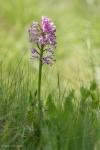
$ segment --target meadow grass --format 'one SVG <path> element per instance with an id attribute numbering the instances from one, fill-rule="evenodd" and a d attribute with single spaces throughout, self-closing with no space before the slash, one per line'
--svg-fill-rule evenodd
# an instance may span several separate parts
<path id="1" fill-rule="evenodd" d="M 91 82 L 91 83 L 88 87 L 81 85 L 78 97 L 75 89 L 60 90 L 62 85 L 59 78 L 60 77 L 56 78 L 56 86 L 49 85 L 52 89 L 50 92 L 44 85 L 42 88 L 42 93 L 43 125 L 40 131 L 39 121 L 37 100 L 36 89 L 37 91 L 36 80 L 33 80 L 34 74 L 33 67 L 29 64 L 24 62 L 20 62 L 22 59 L 16 63 L 18 64 L 16 66 L 10 65 L 10 72 L 4 70 L 3 64 L 0 72 L 2 75 L 0 81 L 0 124 L 0 143 L 1 149 L 13 150 L 18 148 L 23 150 L 27 149 L 29 150 L 33 149 L 54 150 L 79 150 L 83 149 L 90 150 L 94 149 L 99 150 L 100 146 L 99 142 L 100 140 L 100 118 L 99 114 L 100 104 L 100 96 L 99 89 L 95 81 Z"/>

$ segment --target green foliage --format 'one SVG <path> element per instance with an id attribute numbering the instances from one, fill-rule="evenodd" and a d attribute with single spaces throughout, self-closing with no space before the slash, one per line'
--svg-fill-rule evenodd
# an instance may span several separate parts
<path id="1" fill-rule="evenodd" d="M 28 75 L 23 76 L 26 70 L 25 71 L 20 64 L 16 73 L 11 69 L 10 70 L 12 75 L 8 76 L 7 74 L 8 79 L 2 77 L 0 83 L 0 97 L 1 95 L 0 102 L 0 145 L 3 150 L 7 145 L 7 150 L 13 150 L 15 145 L 15 149 L 17 149 L 19 145 L 23 150 L 29 150 L 33 149 L 42 150 L 40 149 L 47 150 L 53 150 L 51 149 L 58 150 L 80 150 L 82 149 L 91 150 L 95 148 L 98 150 L 100 137 L 100 120 L 99 116 L 100 104 L 100 98 L 99 89 L 95 81 L 91 82 L 90 86 L 80 86 L 80 96 L 77 96 L 76 91 L 72 89 L 66 92 L 65 96 L 60 92 L 60 100 L 56 95 L 56 87 L 52 92 L 48 94 L 47 98 L 43 97 L 44 101 L 43 106 L 43 116 L 42 129 L 40 126 L 40 122 L 38 114 L 37 91 L 35 86 L 35 81 L 31 83 L 31 77 L 32 71 L 31 73 L 31 69 Z M 3 76 L 5 76 L 5 74 L 2 69 Z M 33 85 L 32 90 L 30 87 Z M 24 70 L 21 72 L 19 71 Z"/>

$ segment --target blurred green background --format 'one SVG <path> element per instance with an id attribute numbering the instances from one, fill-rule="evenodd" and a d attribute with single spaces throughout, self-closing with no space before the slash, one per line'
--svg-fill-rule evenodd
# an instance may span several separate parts
<path id="1" fill-rule="evenodd" d="M 57 41 L 56 58 L 56 62 L 51 70 L 54 74 L 51 76 L 56 76 L 56 73 L 59 72 L 62 79 L 67 80 L 73 87 L 78 88 L 81 83 L 88 83 L 94 77 L 98 79 L 100 71 L 99 67 L 100 65 L 100 0 L 9 0 L 1 0 L 0 3 L 0 61 L 4 63 L 6 68 L 10 66 L 9 65 L 13 64 L 17 65 L 15 60 L 25 55 L 23 58 L 26 62 L 30 61 L 29 58 L 29 52 L 30 46 L 28 38 L 28 31 L 27 33 L 28 28 L 33 21 L 39 21 L 41 18 L 41 16 L 46 16 L 51 17 L 56 25 L 57 29 Z M 38 70 L 38 67 L 33 63 L 35 69 Z"/>
<path id="2" fill-rule="evenodd" d="M 96 84 L 100 84 L 100 0 L 1 0 L 0 3 L 0 150 L 17 150 L 17 147 L 13 148 L 13 145 L 17 146 L 21 145 L 23 150 L 37 149 L 33 147 L 37 144 L 37 146 L 42 146 L 38 141 L 38 137 L 43 140 L 44 150 L 61 150 L 59 149 L 67 150 L 100 150 L 100 90 Z M 36 94 L 38 74 L 38 62 L 30 59 L 31 56 L 30 51 L 31 46 L 28 37 L 28 28 L 33 21 L 40 21 L 42 16 L 47 16 L 52 19 L 56 26 L 57 30 L 57 48 L 55 52 L 56 61 L 52 67 L 46 65 L 43 67 L 42 90 L 42 99 L 44 115 L 43 138 L 41 138 L 41 133 L 39 133 L 40 129 Z M 95 78 L 96 82 L 89 82 Z M 8 148 L 4 147 L 8 145 Z"/>

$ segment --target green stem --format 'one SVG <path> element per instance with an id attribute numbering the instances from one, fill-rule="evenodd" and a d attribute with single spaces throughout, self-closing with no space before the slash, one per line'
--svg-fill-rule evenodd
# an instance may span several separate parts
<path id="1" fill-rule="evenodd" d="M 38 85 L 38 99 L 39 113 L 39 118 L 42 119 L 42 108 L 41 95 L 41 84 L 42 70 L 42 63 L 43 49 L 43 45 L 40 50 L 40 54 L 39 65 L 39 72 Z"/>
<path id="2" fill-rule="evenodd" d="M 43 115 L 42 105 L 41 96 L 41 84 L 42 72 L 42 68 L 43 62 L 42 64 L 43 50 L 43 44 L 40 49 L 40 47 L 38 47 L 40 51 L 40 55 L 39 64 L 39 70 L 38 83 L 38 113 L 39 117 L 38 115 L 39 119 L 39 124 L 40 134 L 40 138 L 39 136 L 40 140 L 39 142 L 41 143 L 38 144 L 42 146 L 42 140 L 41 142 L 42 137 L 42 129 L 41 131 L 42 127 Z M 42 147 L 38 148 L 42 150 Z"/>

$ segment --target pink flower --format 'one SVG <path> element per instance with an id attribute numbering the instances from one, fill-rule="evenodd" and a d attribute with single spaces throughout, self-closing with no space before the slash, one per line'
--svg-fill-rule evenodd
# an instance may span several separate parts
<path id="1" fill-rule="evenodd" d="M 53 56 L 54 51 L 56 47 L 56 37 L 55 32 L 56 34 L 56 28 L 53 22 L 48 18 L 43 16 L 42 19 L 41 24 L 40 24 L 37 22 L 33 22 L 28 31 L 29 33 L 29 39 L 32 44 L 36 47 L 37 45 L 38 49 L 38 50 L 34 49 L 35 50 L 37 50 L 33 53 L 33 48 L 32 51 L 32 56 L 34 56 L 35 55 L 36 57 L 36 52 L 39 56 L 39 51 L 37 51 L 42 47 L 44 48 L 44 52 L 45 50 L 47 54 L 48 51 L 48 56 L 43 56 L 43 60 L 42 58 L 43 63 L 50 64 L 50 63 L 53 59 L 50 58 L 52 57 L 48 57 L 50 52 Z"/>
<path id="2" fill-rule="evenodd" d="M 45 34 L 45 32 L 47 33 L 54 34 L 52 33 L 56 32 L 56 28 L 53 22 L 50 22 L 52 21 L 48 18 L 43 16 L 42 19 L 42 29 Z"/>

